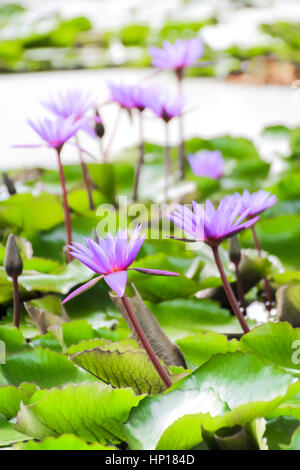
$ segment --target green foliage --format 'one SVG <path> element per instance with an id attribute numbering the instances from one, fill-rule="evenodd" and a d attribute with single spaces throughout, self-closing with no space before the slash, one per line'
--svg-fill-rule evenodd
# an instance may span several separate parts
<path id="1" fill-rule="evenodd" d="M 89 374 L 79 371 L 64 355 L 48 349 L 43 349 L 38 347 L 31 351 L 26 351 L 22 353 L 17 353 L 11 356 L 7 357 L 5 364 L 0 365 L 0 372 L 6 380 L 8 384 L 18 386 L 24 381 L 37 384 L 40 387 L 45 389 L 57 386 L 61 386 L 70 383 L 79 383 L 87 380 L 91 380 Z"/>
<path id="2" fill-rule="evenodd" d="M 86 370 L 103 381 L 119 388 L 130 387 L 134 390 L 136 394 L 154 394 L 162 391 L 166 388 L 160 377 L 143 349 L 137 349 L 122 343 L 113 343 L 107 342 L 93 349 L 86 350 L 72 355 L 71 358 L 74 363 Z"/>
<path id="3" fill-rule="evenodd" d="M 59 437 L 50 437 L 43 439 L 40 443 L 33 440 L 25 443 L 14 444 L 14 449 L 19 450 L 27 450 L 31 451 L 36 450 L 43 450 L 47 451 L 52 450 L 97 450 L 116 450 L 116 448 L 112 446 L 104 446 L 100 444 L 90 444 L 86 442 L 82 439 L 73 434 L 64 434 Z"/>
<path id="4" fill-rule="evenodd" d="M 68 385 L 63 390 L 54 389 L 50 391 L 41 399 L 30 405 L 22 406 L 17 418 L 16 430 L 36 439 L 43 439 L 48 436 L 58 436 L 65 434 L 72 433 L 88 442 L 105 444 L 109 442 L 116 444 L 125 439 L 122 423 L 126 422 L 131 408 L 137 406 L 143 397 L 134 395 L 131 389 L 113 389 L 96 384 L 84 384 L 80 386 Z"/>
<path id="5" fill-rule="evenodd" d="M 131 448 L 136 449 L 190 449 L 202 441 L 201 427 L 210 432 L 226 427 L 231 427 L 238 424 L 243 425 L 260 416 L 267 416 L 283 401 L 283 397 L 292 389 L 293 377 L 289 374 L 276 367 L 266 365 L 254 355 L 237 352 L 218 355 L 213 357 L 199 368 L 191 375 L 183 379 L 162 395 L 153 397 L 145 398 L 132 413 L 126 427 L 128 440 Z"/>
<path id="6" fill-rule="evenodd" d="M 6 419 L 3 415 L 0 414 L 0 447 L 6 447 L 17 442 L 28 440 L 27 436 L 19 432 L 14 429 L 14 424 Z"/>
<path id="7" fill-rule="evenodd" d="M 234 339 L 229 341 L 228 340 L 225 335 L 221 335 L 213 332 L 207 332 L 188 336 L 178 340 L 177 343 L 184 354 L 188 364 L 193 369 L 200 366 L 209 360 L 213 355 L 230 352 L 234 352 L 238 347 L 238 341 Z"/>
<path id="8" fill-rule="evenodd" d="M 129 25 L 122 28 L 120 32 L 120 38 L 122 43 L 126 46 L 142 46 L 146 45 L 150 32 L 150 27 L 147 25 L 136 24 L 132 25 Z"/>

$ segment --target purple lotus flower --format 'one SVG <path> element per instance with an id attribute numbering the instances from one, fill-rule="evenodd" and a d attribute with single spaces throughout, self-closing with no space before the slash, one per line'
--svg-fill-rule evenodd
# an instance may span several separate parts
<path id="1" fill-rule="evenodd" d="M 193 173 L 197 176 L 202 176 L 217 180 L 223 176 L 224 172 L 224 160 L 220 151 L 202 151 L 188 156 L 188 160 L 192 169 Z"/>
<path id="2" fill-rule="evenodd" d="M 184 231 L 192 236 L 194 240 L 189 241 L 203 241 L 212 247 L 217 246 L 225 239 L 230 237 L 251 226 L 256 223 L 259 217 L 244 221 L 248 217 L 249 209 L 241 211 L 241 202 L 237 202 L 232 199 L 225 198 L 221 200 L 216 210 L 210 200 L 207 200 L 204 208 L 200 205 L 193 201 L 192 206 L 192 210 L 184 206 L 179 205 L 169 218 Z"/>
<path id="3" fill-rule="evenodd" d="M 202 56 L 204 52 L 204 47 L 202 43 L 197 37 L 193 39 L 185 40 L 178 39 L 173 45 L 169 41 L 164 41 L 162 49 L 154 47 L 149 47 L 149 52 L 152 58 L 152 65 L 163 70 L 171 70 L 169 69 L 179 70 L 195 64 Z"/>
<path id="4" fill-rule="evenodd" d="M 121 108 L 129 109 L 133 109 L 135 106 L 135 102 L 133 96 L 133 86 L 132 84 L 128 84 L 116 83 L 111 82 L 107 84 L 110 94 L 109 100 L 110 102 L 114 102 L 119 104 Z"/>
<path id="5" fill-rule="evenodd" d="M 241 211 L 248 209 L 248 213 L 247 217 L 252 218 L 263 212 L 274 205 L 278 200 L 276 195 L 271 195 L 271 193 L 263 190 L 259 190 L 258 192 L 251 193 L 250 194 L 248 190 L 244 190 L 243 194 L 235 193 L 232 197 L 237 201 L 241 202 Z"/>
<path id="6" fill-rule="evenodd" d="M 56 96 L 50 97 L 48 99 L 41 102 L 42 105 L 55 114 L 63 118 L 67 118 L 70 116 L 74 116 L 75 120 L 82 118 L 88 110 L 94 108 L 96 104 L 96 100 L 94 96 L 89 92 L 85 90 L 75 89 L 69 89 L 62 92 L 58 92 Z"/>
<path id="7" fill-rule="evenodd" d="M 157 94 L 153 96 L 149 106 L 156 115 L 161 118 L 167 123 L 175 117 L 182 115 L 186 100 L 183 94 L 172 95 L 168 93 Z"/>
<path id="8" fill-rule="evenodd" d="M 128 240 L 128 232 L 119 230 L 115 238 L 109 233 L 106 239 L 99 238 L 99 244 L 90 239 L 86 239 L 88 246 L 79 243 L 75 243 L 70 247 L 72 256 L 80 261 L 96 273 L 101 275 L 85 284 L 70 294 L 63 302 L 64 303 L 76 296 L 88 288 L 96 284 L 102 277 L 112 290 L 120 297 L 124 295 L 127 279 L 127 269 L 133 269 L 142 273 L 152 275 L 177 276 L 177 273 L 158 270 L 139 268 L 130 268 L 138 253 L 142 245 L 145 238 L 145 234 L 140 236 L 141 225 L 138 225 L 132 235 L 130 240 Z"/>
<path id="9" fill-rule="evenodd" d="M 145 108 L 151 107 L 151 103 L 159 97 L 163 92 L 162 86 L 155 84 L 146 84 L 138 83 L 133 85 L 132 85 L 129 92 L 131 96 L 133 103 L 133 107 L 142 112 Z"/>
<path id="10" fill-rule="evenodd" d="M 85 126 L 86 122 L 85 118 L 80 119 L 76 121 L 74 116 L 71 116 L 65 119 L 60 117 L 54 120 L 46 118 L 39 120 L 34 121 L 32 120 L 28 120 L 29 124 L 33 129 L 41 138 L 45 143 L 44 145 L 50 148 L 61 149 L 64 144 L 72 137 L 78 132 L 78 130 Z M 43 146 L 43 144 L 25 144 L 23 145 L 17 145 L 14 147 L 24 147 L 35 148 Z"/>
<path id="11" fill-rule="evenodd" d="M 46 100 L 42 101 L 41 104 L 50 111 L 59 117 L 66 118 L 73 116 L 75 121 L 83 118 L 89 110 L 95 108 L 96 102 L 96 98 L 88 91 L 75 88 L 67 90 L 63 92 L 59 92 L 56 96 L 50 97 Z M 93 127 L 87 119 L 84 125 L 80 128 L 93 137 L 97 137 Z M 90 118 L 97 123 L 97 118 L 93 116 Z"/>

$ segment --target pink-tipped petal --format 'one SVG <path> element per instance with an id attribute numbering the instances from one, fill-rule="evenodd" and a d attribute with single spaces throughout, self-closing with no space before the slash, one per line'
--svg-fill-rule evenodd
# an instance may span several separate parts
<path id="1" fill-rule="evenodd" d="M 128 268 L 145 274 L 151 275 L 162 276 L 179 276 L 179 273 L 170 272 L 168 271 L 151 269 L 143 268 Z"/>
<path id="2" fill-rule="evenodd" d="M 63 304 L 67 302 L 78 295 L 92 287 L 101 280 L 104 276 L 102 275 L 98 277 L 89 281 L 74 291 L 62 301 L 62 305 Z"/>
<path id="3" fill-rule="evenodd" d="M 109 286 L 116 294 L 118 297 L 122 297 L 124 294 L 126 286 L 127 280 L 127 271 L 123 270 L 121 271 L 117 271 L 110 274 L 104 276 L 105 281 Z"/>

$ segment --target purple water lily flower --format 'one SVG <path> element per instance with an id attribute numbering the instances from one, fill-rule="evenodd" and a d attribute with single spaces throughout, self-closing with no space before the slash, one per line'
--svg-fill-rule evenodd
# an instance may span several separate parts
<path id="1" fill-rule="evenodd" d="M 204 209 L 194 201 L 192 205 L 192 212 L 189 208 L 182 206 L 178 206 L 174 213 L 168 216 L 174 223 L 180 227 L 187 233 L 192 235 L 193 239 L 189 240 L 181 238 L 178 240 L 189 241 L 203 241 L 211 247 L 217 267 L 219 271 L 225 292 L 232 309 L 245 333 L 249 332 L 249 328 L 242 314 L 223 267 L 219 252 L 219 245 L 224 240 L 255 224 L 259 217 L 244 221 L 247 217 L 249 209 L 241 213 L 241 203 L 232 198 L 225 198 L 220 201 L 219 205 L 216 210 L 210 200 L 206 200 Z"/>
<path id="2" fill-rule="evenodd" d="M 142 112 L 145 108 L 151 107 L 152 101 L 157 99 L 163 92 L 162 86 L 155 84 L 150 84 L 138 83 L 131 86 L 130 94 L 133 101 L 133 107 Z"/>
<path id="3" fill-rule="evenodd" d="M 173 45 L 168 41 L 164 41 L 162 49 L 153 46 L 149 48 L 149 52 L 152 58 L 152 65 L 163 70 L 168 70 L 172 69 L 177 70 L 193 65 L 201 58 L 204 52 L 204 47 L 202 42 L 197 38 L 186 40 L 178 39 Z"/>
<path id="4" fill-rule="evenodd" d="M 96 98 L 88 91 L 76 88 L 70 89 L 57 93 L 57 95 L 49 98 L 41 102 L 43 106 L 56 115 L 62 118 L 66 118 L 73 116 L 75 121 L 83 118 L 89 110 L 95 108 L 96 104 Z M 85 123 L 81 128 L 83 130 L 93 137 L 97 137 L 93 126 L 87 119 Z M 91 119 L 96 122 L 96 117 L 92 115 Z"/>
<path id="5" fill-rule="evenodd" d="M 221 178 L 224 174 L 224 160 L 220 151 L 201 151 L 194 154 L 188 156 L 188 160 L 190 164 L 191 168 L 193 172 L 196 176 L 202 176 L 217 180 Z"/>
<path id="6" fill-rule="evenodd" d="M 141 226 L 138 224 L 129 241 L 127 230 L 123 231 L 119 230 L 114 238 L 109 232 L 106 239 L 99 238 L 99 244 L 90 239 L 85 239 L 88 245 L 88 247 L 80 243 L 75 243 L 70 247 L 72 256 L 80 261 L 100 276 L 88 282 L 70 294 L 63 302 L 64 303 L 76 296 L 88 288 L 96 284 L 102 277 L 112 290 L 116 293 L 118 297 L 123 297 L 125 290 L 127 279 L 127 269 L 133 269 L 145 274 L 169 276 L 177 276 L 177 273 L 165 271 L 140 268 L 130 268 L 138 253 L 145 238 L 145 234 L 140 236 Z"/>
<path id="7" fill-rule="evenodd" d="M 15 147 L 23 147 L 36 148 L 40 147 L 44 145 L 50 148 L 61 149 L 63 145 L 81 129 L 86 123 L 85 117 L 76 121 L 73 115 L 71 117 L 65 118 L 58 117 L 57 119 L 53 120 L 46 118 L 34 121 L 29 119 L 28 123 L 32 128 L 41 138 L 46 144 L 33 144 L 15 145 Z"/>
<path id="8" fill-rule="evenodd" d="M 48 99 L 41 102 L 42 105 L 55 114 L 63 118 L 66 118 L 73 115 L 75 118 L 75 120 L 82 118 L 88 110 L 94 108 L 96 104 L 96 100 L 94 96 L 88 91 L 75 88 L 74 89 L 70 89 L 60 92 L 58 92 L 56 96 L 50 97 Z"/>
<path id="9" fill-rule="evenodd" d="M 259 190 L 258 192 L 249 193 L 249 190 L 244 190 L 242 195 L 238 193 L 236 193 L 232 196 L 236 201 L 240 201 L 241 205 L 241 210 L 249 210 L 248 216 L 246 217 L 250 218 L 254 217 L 268 209 L 274 205 L 278 200 L 276 195 L 271 195 L 271 193 L 263 190 Z"/>
<path id="10" fill-rule="evenodd" d="M 232 199 L 225 198 L 220 201 L 219 205 L 216 210 L 210 200 L 206 201 L 204 208 L 200 205 L 193 201 L 192 206 L 192 210 L 184 206 L 179 205 L 176 209 L 169 217 L 175 224 L 181 227 L 184 231 L 192 236 L 194 240 L 190 241 L 203 241 L 212 247 L 217 246 L 225 239 L 230 237 L 251 226 L 256 223 L 259 217 L 246 220 L 249 212 L 249 208 L 241 212 L 241 202 L 237 202 Z"/>
<path id="11" fill-rule="evenodd" d="M 172 95 L 168 93 L 157 94 L 152 96 L 152 100 L 149 102 L 149 106 L 156 115 L 161 118 L 167 123 L 175 117 L 182 115 L 183 111 L 186 101 L 185 96 L 182 94 Z"/>
<path id="12" fill-rule="evenodd" d="M 133 96 L 133 85 L 131 84 L 117 83 L 109 82 L 107 85 L 109 89 L 110 94 L 109 98 L 109 102 L 113 102 L 118 103 L 121 108 L 130 109 L 128 110 L 135 108 L 135 102 Z"/>

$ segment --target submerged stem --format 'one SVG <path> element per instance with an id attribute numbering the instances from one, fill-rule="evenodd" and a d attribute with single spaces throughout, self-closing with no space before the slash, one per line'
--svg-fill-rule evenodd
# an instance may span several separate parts
<path id="1" fill-rule="evenodd" d="M 264 280 L 264 287 L 266 296 L 266 300 L 265 305 L 268 312 L 270 312 L 272 308 L 272 294 L 270 285 L 268 280 L 265 276 Z M 261 258 L 262 257 L 260 244 L 257 235 L 254 224 L 251 228 L 253 236 L 254 243 L 259 257 Z"/>
<path id="2" fill-rule="evenodd" d="M 107 157 L 109 153 L 110 149 L 114 139 L 119 122 L 121 114 L 122 109 L 123 108 L 119 107 L 115 121 L 110 137 L 109 141 L 105 150 L 103 154 L 103 159 L 106 163 L 107 160 Z"/>
<path id="3" fill-rule="evenodd" d="M 183 114 L 178 115 L 179 131 L 179 136 L 178 157 L 179 175 L 179 179 L 182 180 L 185 178 L 185 153 L 184 132 L 184 127 Z M 177 78 L 178 82 L 178 92 L 180 93 L 182 92 L 183 72 L 183 71 L 180 73 L 176 73 Z"/>
<path id="4" fill-rule="evenodd" d="M 154 352 L 148 340 L 137 319 L 131 307 L 128 299 L 125 293 L 121 299 L 123 304 L 126 311 L 135 330 L 137 335 L 139 338 L 148 356 L 167 388 L 171 387 L 172 382 Z"/>
<path id="5" fill-rule="evenodd" d="M 134 185 L 133 202 L 136 202 L 138 199 L 138 193 L 140 178 L 142 166 L 144 162 L 144 143 L 143 122 L 143 112 L 139 110 L 139 156 L 138 158 Z"/>
<path id="6" fill-rule="evenodd" d="M 218 247 L 211 247 L 213 252 L 216 264 L 220 274 L 225 292 L 232 309 L 234 313 L 239 321 L 244 333 L 248 333 L 250 331 L 248 326 L 241 312 L 231 287 L 228 281 L 227 277 L 223 268 L 219 253 Z"/>
<path id="7" fill-rule="evenodd" d="M 60 180 L 62 191 L 63 205 L 65 222 L 66 236 L 67 240 L 67 244 L 70 245 L 72 244 L 72 230 L 71 223 L 70 212 L 68 204 L 66 187 L 65 178 L 64 172 L 61 160 L 61 149 L 58 148 L 56 149 L 57 153 L 57 159 L 59 171 Z M 72 256 L 70 254 L 68 249 L 67 259 L 69 263 L 72 259 Z"/>
<path id="8" fill-rule="evenodd" d="M 104 139 L 99 137 L 98 139 L 99 141 L 100 153 L 101 159 L 103 163 L 106 163 L 106 155 L 104 149 L 103 140 Z"/>
<path id="9" fill-rule="evenodd" d="M 82 170 L 83 178 L 85 187 L 88 195 L 89 205 L 90 210 L 94 210 L 95 208 L 93 201 L 92 192 L 92 187 L 91 180 L 86 163 L 84 161 L 81 149 L 80 150 L 79 140 L 77 135 L 76 133 L 75 138 L 76 144 L 78 148 L 80 162 Z"/>
<path id="10" fill-rule="evenodd" d="M 168 202 L 168 187 L 170 175 L 170 155 L 169 134 L 169 127 L 167 121 L 165 124 L 165 171 L 164 186 L 165 202 Z"/>
<path id="11" fill-rule="evenodd" d="M 13 325 L 18 328 L 19 328 L 20 316 L 20 312 L 19 295 L 18 280 L 18 276 L 14 276 L 12 277 L 13 283 Z"/>
<path id="12" fill-rule="evenodd" d="M 241 277 L 239 269 L 239 263 L 237 262 L 233 264 L 235 265 L 235 271 L 237 283 L 237 287 L 238 295 L 240 306 L 243 310 L 244 315 L 246 315 L 246 303 L 244 295 L 244 291 Z"/>

